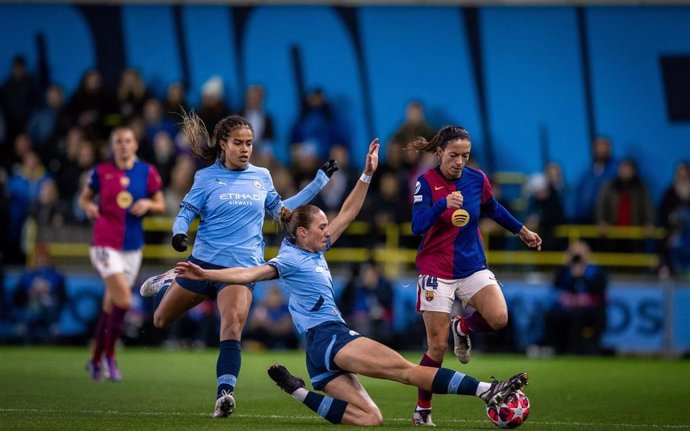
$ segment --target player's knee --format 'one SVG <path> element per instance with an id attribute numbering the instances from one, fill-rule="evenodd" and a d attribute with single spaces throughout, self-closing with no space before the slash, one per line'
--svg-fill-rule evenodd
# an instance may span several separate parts
<path id="1" fill-rule="evenodd" d="M 376 406 L 372 406 L 366 410 L 365 414 L 360 417 L 356 425 L 365 426 L 378 426 L 383 424 L 383 416 L 380 410 Z"/>
<path id="2" fill-rule="evenodd" d="M 221 339 L 238 339 L 241 335 L 243 327 L 243 322 L 238 319 L 229 318 L 231 319 L 222 319 L 221 325 L 220 329 Z"/>
<path id="3" fill-rule="evenodd" d="M 153 322 L 155 327 L 159 329 L 164 329 L 168 327 L 172 322 L 168 319 L 167 319 L 160 313 L 156 311 L 154 314 Z"/>
<path id="4" fill-rule="evenodd" d="M 508 315 L 507 311 L 502 311 L 495 314 L 489 323 L 493 330 L 497 331 L 504 328 L 508 322 Z"/>

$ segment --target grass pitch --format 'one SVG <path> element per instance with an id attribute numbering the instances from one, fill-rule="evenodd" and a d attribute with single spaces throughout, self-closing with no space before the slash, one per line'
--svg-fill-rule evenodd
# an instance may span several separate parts
<path id="1" fill-rule="evenodd" d="M 86 348 L 18 348 L 0 347 L 0 429 L 81 430 L 277 430 L 307 430 L 334 429 L 331 425 L 278 389 L 266 375 L 266 368 L 275 361 L 284 364 L 296 374 L 306 377 L 303 352 L 268 352 L 244 354 L 241 374 L 236 391 L 237 409 L 229 419 L 217 420 L 209 418 L 215 401 L 215 350 L 187 351 L 169 351 L 153 348 L 123 349 L 118 356 L 124 379 L 121 383 L 91 382 L 83 369 L 89 353 Z M 474 355 L 471 364 L 463 366 L 449 355 L 445 365 L 487 381 L 492 375 L 502 379 L 524 369 L 530 373 L 530 384 L 525 390 L 532 404 L 530 417 L 521 430 L 613 430 L 690 429 L 690 414 L 685 411 L 690 395 L 690 361 L 629 358 L 558 358 L 547 360 L 531 360 L 521 356 Z M 487 419 L 482 402 L 477 398 L 443 395 L 434 397 L 434 419 L 439 429 L 490 430 L 497 429 Z M 386 429 L 412 429 L 409 419 L 416 400 L 416 389 L 392 382 L 363 378 L 363 383 L 383 412 Z M 405 355 L 413 361 L 419 360 L 420 352 Z"/>

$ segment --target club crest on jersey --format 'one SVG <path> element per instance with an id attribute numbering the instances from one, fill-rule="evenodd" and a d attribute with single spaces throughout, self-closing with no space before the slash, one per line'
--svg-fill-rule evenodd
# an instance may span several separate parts
<path id="1" fill-rule="evenodd" d="M 133 201 L 133 197 L 130 193 L 126 191 L 121 191 L 116 197 L 116 202 L 118 206 L 122 209 L 126 209 L 130 207 Z"/>
<path id="2" fill-rule="evenodd" d="M 453 212 L 451 217 L 451 221 L 453 225 L 458 227 L 462 227 L 468 224 L 470 217 L 469 213 L 464 209 L 458 209 Z"/>
<path id="3" fill-rule="evenodd" d="M 315 272 L 320 273 L 326 272 L 327 271 L 326 267 L 322 266 L 316 266 L 315 268 Z"/>
<path id="4" fill-rule="evenodd" d="M 435 292 L 432 290 L 425 290 L 425 298 L 427 301 L 431 301 L 433 300 L 435 296 Z"/>
<path id="5" fill-rule="evenodd" d="M 253 180 L 252 183 L 254 187 L 258 189 L 262 189 L 263 187 L 262 183 L 258 180 Z"/>

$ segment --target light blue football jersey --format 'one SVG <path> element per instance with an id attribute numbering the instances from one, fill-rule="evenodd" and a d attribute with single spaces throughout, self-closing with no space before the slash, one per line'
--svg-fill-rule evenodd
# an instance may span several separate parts
<path id="1" fill-rule="evenodd" d="M 193 186 L 180 205 L 180 210 L 173 227 L 173 234 L 186 233 L 193 218 L 198 215 L 200 220 L 192 252 L 195 258 L 213 264 L 228 267 L 246 267 L 264 264 L 264 244 L 262 232 L 264 220 L 267 212 L 272 218 L 277 218 L 280 210 L 285 204 L 275 189 L 268 169 L 248 164 L 245 170 L 229 170 L 219 161 L 212 165 L 198 171 L 195 175 Z M 308 203 L 328 181 L 328 177 L 319 169 L 316 179 L 290 200 L 291 208 Z"/>
<path id="2" fill-rule="evenodd" d="M 326 250 L 318 252 L 311 252 L 298 247 L 291 238 L 285 238 L 276 257 L 266 263 L 275 267 L 278 272 L 280 285 L 289 292 L 289 310 L 296 328 L 302 334 L 309 329 L 327 321 L 335 321 L 345 323 L 336 305 L 332 279 L 330 271 L 324 256 L 325 251 L 330 247 L 330 241 Z"/>

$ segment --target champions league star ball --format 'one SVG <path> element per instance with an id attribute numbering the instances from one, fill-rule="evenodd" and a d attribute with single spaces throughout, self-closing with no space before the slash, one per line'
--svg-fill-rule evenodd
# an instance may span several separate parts
<path id="1" fill-rule="evenodd" d="M 530 410 L 530 402 L 526 395 L 520 389 L 500 403 L 492 406 L 487 405 L 486 409 L 487 415 L 491 421 L 499 428 L 507 428 L 511 429 L 519 426 L 527 420 Z"/>

